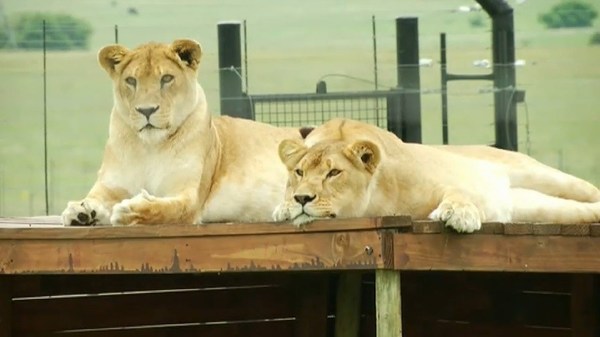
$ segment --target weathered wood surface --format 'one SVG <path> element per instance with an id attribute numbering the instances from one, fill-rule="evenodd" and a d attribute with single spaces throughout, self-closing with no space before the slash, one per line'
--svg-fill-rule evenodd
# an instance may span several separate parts
<path id="1" fill-rule="evenodd" d="M 506 271 L 529 272 L 585 272 L 600 273 L 600 238 L 588 236 L 522 235 L 458 235 L 451 233 L 443 233 L 436 235 L 418 235 L 394 234 L 394 255 L 395 269 L 404 270 Z"/>
<path id="2" fill-rule="evenodd" d="M 0 273 L 96 273 L 209 272 L 277 270 L 371 269 L 382 266 L 382 255 L 379 251 L 379 235 L 374 229 L 393 224 L 411 223 L 407 217 L 389 219 L 378 218 L 323 221 L 299 229 L 288 224 L 261 223 L 253 224 L 212 224 L 189 226 L 78 227 L 44 228 L 27 228 L 20 225 L 46 223 L 55 224 L 57 220 L 48 218 L 4 219 L 4 227 L 0 229 Z"/>
<path id="3" fill-rule="evenodd" d="M 61 227 L 58 217 L 0 218 L 0 273 L 156 273 L 254 271 L 277 270 L 385 269 L 408 270 L 459 270 L 504 271 L 600 272 L 600 224 L 577 224 L 485 223 L 480 231 L 473 234 L 458 234 L 444 227 L 442 223 L 430 221 L 412 221 L 407 217 L 340 219 L 315 222 L 301 228 L 286 224 L 264 223 L 242 224 L 215 224 L 175 226 L 83 227 Z"/>
<path id="4" fill-rule="evenodd" d="M 402 321 L 401 298 L 401 283 L 400 272 L 392 270 L 378 270 L 376 273 L 375 293 L 376 291 L 376 303 L 377 337 L 402 337 Z"/>

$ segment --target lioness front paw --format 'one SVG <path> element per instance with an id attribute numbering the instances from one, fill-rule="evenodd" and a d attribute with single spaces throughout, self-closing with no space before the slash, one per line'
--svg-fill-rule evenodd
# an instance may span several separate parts
<path id="1" fill-rule="evenodd" d="M 480 229 L 481 227 L 481 219 L 479 211 L 476 206 L 470 203 L 464 203 L 444 201 L 429 215 L 430 219 L 444 222 L 446 226 L 454 228 L 458 233 L 470 233 Z"/>
<path id="2" fill-rule="evenodd" d="M 156 197 L 149 194 L 146 190 L 142 190 L 141 192 L 130 199 L 126 199 L 114 205 L 112 210 L 112 214 L 109 221 L 115 226 L 122 226 L 133 225 L 139 223 L 142 216 L 136 209 L 145 208 L 150 203 L 154 201 Z"/>
<path id="3" fill-rule="evenodd" d="M 87 226 L 106 225 L 110 225 L 110 211 L 101 203 L 93 199 L 85 199 L 81 201 L 69 201 L 66 208 L 61 215 L 62 222 L 64 226 Z"/>
<path id="4" fill-rule="evenodd" d="M 302 214 L 302 206 L 297 203 L 292 203 L 285 201 L 277 206 L 272 214 L 273 220 L 277 222 L 289 221 L 296 218 Z"/>

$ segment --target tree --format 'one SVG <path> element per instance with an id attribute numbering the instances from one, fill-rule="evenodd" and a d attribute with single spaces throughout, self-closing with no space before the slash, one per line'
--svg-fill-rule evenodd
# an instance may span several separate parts
<path id="1" fill-rule="evenodd" d="M 559 28 L 582 27 L 591 27 L 593 21 L 598 15 L 598 13 L 591 4 L 574 0 L 569 0 L 556 5 L 547 13 L 540 15 L 539 20 L 549 28 Z"/>
<path id="2" fill-rule="evenodd" d="M 600 32 L 595 32 L 591 37 L 589 43 L 591 45 L 600 45 Z"/>
<path id="3" fill-rule="evenodd" d="M 49 50 L 62 50 L 83 49 L 87 48 L 92 31 L 91 25 L 86 21 L 67 14 L 39 13 L 20 13 L 10 18 L 10 24 L 17 47 L 24 49 L 41 49 L 43 45 L 43 24 L 44 20 L 46 24 L 46 48 Z M 6 33 L 0 30 L 0 48 L 6 45 L 2 40 L 6 40 Z"/>

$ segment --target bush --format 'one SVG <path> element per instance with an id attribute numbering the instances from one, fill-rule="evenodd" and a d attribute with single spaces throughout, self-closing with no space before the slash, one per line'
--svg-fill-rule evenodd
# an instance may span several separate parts
<path id="1" fill-rule="evenodd" d="M 600 32 L 596 32 L 591 36 L 589 44 L 592 45 L 600 45 Z"/>
<path id="2" fill-rule="evenodd" d="M 469 23 L 472 28 L 480 28 L 486 26 L 486 19 L 481 15 L 474 15 L 476 16 L 472 16 L 469 20 Z"/>
<path id="3" fill-rule="evenodd" d="M 591 27 L 593 21 L 598 15 L 598 13 L 591 4 L 578 1 L 564 1 L 559 4 L 554 6 L 550 11 L 544 14 L 540 15 L 539 20 L 546 25 L 547 28 L 558 28 L 581 27 Z"/>
<path id="4" fill-rule="evenodd" d="M 87 48 L 92 31 L 91 25 L 86 21 L 67 14 L 35 13 L 20 13 L 10 18 L 10 25 L 14 35 L 16 42 L 18 48 L 27 49 L 41 49 L 43 46 L 43 21 L 46 20 L 46 48 L 49 50 L 62 50 L 85 49 Z M 0 31 L 0 48 L 7 48 L 7 38 L 8 34 L 4 31 Z"/>

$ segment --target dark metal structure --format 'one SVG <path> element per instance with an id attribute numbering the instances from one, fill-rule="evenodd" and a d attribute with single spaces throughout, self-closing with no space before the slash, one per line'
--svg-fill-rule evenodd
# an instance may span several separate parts
<path id="1" fill-rule="evenodd" d="M 480 75 L 453 74 L 447 73 L 446 41 L 445 33 L 440 34 L 440 50 L 442 93 L 442 121 L 443 143 L 448 145 L 448 115 L 447 86 L 448 82 L 456 80 L 493 80 L 494 96 L 495 146 L 500 148 L 514 150 L 518 150 L 516 104 L 524 99 L 524 92 L 516 89 L 515 54 L 514 27 L 513 9 L 503 0 L 479 0 L 477 1 L 490 17 L 492 24 L 492 73 Z"/>
<path id="2" fill-rule="evenodd" d="M 419 53 L 418 19 L 414 17 L 398 17 L 396 23 L 397 86 L 391 90 L 328 93 L 325 82 L 321 81 L 317 84 L 317 93 L 248 95 L 243 89 L 240 22 L 222 22 L 218 26 L 221 113 L 237 117 L 253 119 L 278 125 L 298 126 L 320 123 L 332 117 L 346 117 L 366 121 L 388 129 L 407 142 L 421 142 L 421 111 Z M 442 126 L 444 144 L 448 143 L 448 103 L 446 90 L 448 82 L 456 80 L 493 80 L 495 132 L 495 147 L 517 150 L 517 126 L 516 103 L 524 98 L 524 93 L 516 89 L 514 31 L 513 9 L 503 0 L 478 0 L 479 5 L 488 13 L 492 22 L 492 73 L 481 75 L 452 74 L 447 72 L 446 44 L 445 33 L 441 34 Z"/>

